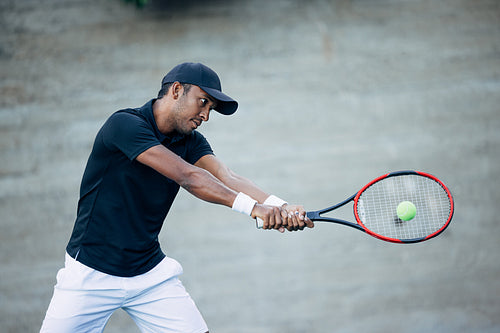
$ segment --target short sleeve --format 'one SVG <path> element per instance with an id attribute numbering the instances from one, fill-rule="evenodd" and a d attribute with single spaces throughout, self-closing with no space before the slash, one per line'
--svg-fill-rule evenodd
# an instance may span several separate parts
<path id="1" fill-rule="evenodd" d="M 202 157 L 206 155 L 215 155 L 209 143 L 206 139 L 200 132 L 194 131 L 191 136 L 191 140 L 189 140 L 188 145 L 186 160 L 189 164 L 194 164 Z"/>
<path id="2" fill-rule="evenodd" d="M 103 126 L 101 132 L 104 145 L 109 149 L 113 151 L 119 150 L 125 154 L 130 160 L 134 160 L 137 156 L 146 150 L 154 146 L 161 144 L 154 134 L 150 124 L 138 115 L 125 112 L 117 112 L 110 117 Z"/>

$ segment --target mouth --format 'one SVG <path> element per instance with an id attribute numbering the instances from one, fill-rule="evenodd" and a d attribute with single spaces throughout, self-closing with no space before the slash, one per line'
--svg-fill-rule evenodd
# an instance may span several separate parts
<path id="1" fill-rule="evenodd" d="M 196 129 L 197 128 L 200 126 L 201 126 L 202 122 L 201 120 L 196 119 L 192 119 L 192 121 L 195 126 L 194 128 Z"/>

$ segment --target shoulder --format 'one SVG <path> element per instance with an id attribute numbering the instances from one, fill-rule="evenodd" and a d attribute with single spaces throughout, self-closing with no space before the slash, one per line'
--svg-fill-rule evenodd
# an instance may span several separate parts
<path id="1" fill-rule="evenodd" d="M 124 109 L 126 110 L 121 110 L 114 113 L 108 118 L 103 126 L 102 131 L 109 133 L 114 133 L 114 135 L 119 135 L 120 132 L 131 134 L 136 132 L 140 132 L 144 131 L 149 132 L 154 132 L 152 127 L 144 116 L 133 109 Z"/>
<path id="2" fill-rule="evenodd" d="M 145 117 L 141 114 L 135 109 L 125 109 L 114 112 L 108 119 L 107 122 L 116 123 L 127 123 L 132 122 L 130 123 L 144 122 L 146 121 Z"/>
<path id="3" fill-rule="evenodd" d="M 144 116 L 132 109 L 124 109 L 116 112 L 109 117 L 103 126 L 99 134 L 102 138 L 103 143 L 110 149 L 114 149 L 117 148 L 124 152 L 139 150 L 143 149 L 143 145 L 149 147 L 154 144 L 154 145 L 159 144 L 159 142 L 155 135 L 153 127 L 151 125 Z"/>
<path id="4" fill-rule="evenodd" d="M 190 134 L 185 137 L 185 143 L 189 149 L 199 150 L 200 149 L 209 149 L 211 152 L 211 147 L 208 141 L 203 134 L 195 130 Z"/>
<path id="5" fill-rule="evenodd" d="M 204 135 L 196 130 L 194 130 L 191 134 L 187 136 L 188 141 L 204 143 L 204 142 L 208 142 L 207 141 Z"/>

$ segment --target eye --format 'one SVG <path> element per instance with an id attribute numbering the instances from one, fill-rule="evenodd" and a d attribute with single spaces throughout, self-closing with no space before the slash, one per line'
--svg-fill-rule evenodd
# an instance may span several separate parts
<path id="1" fill-rule="evenodd" d="M 201 98 L 200 101 L 201 106 L 204 107 L 208 104 L 209 100 L 208 102 L 208 99 L 204 98 Z"/>

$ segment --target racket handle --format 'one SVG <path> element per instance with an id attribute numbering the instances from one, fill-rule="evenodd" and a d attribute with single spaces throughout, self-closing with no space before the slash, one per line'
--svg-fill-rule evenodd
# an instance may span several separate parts
<path id="1" fill-rule="evenodd" d="M 264 224 L 264 221 L 261 219 L 257 217 L 256 220 L 256 226 L 258 229 L 262 229 Z M 284 232 L 285 231 L 285 227 L 283 226 L 281 226 L 279 230 L 280 232 Z"/>
<path id="2" fill-rule="evenodd" d="M 262 229 L 264 224 L 264 221 L 258 217 L 256 219 L 256 226 L 258 229 Z M 317 213 L 315 212 L 307 212 L 307 217 L 311 219 L 313 218 L 313 216 L 315 217 L 314 213 Z"/>

